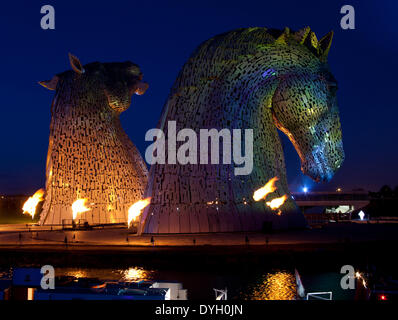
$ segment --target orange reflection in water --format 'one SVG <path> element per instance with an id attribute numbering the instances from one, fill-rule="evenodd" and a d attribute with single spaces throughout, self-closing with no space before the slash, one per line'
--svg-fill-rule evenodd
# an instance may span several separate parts
<path id="1" fill-rule="evenodd" d="M 289 272 L 283 271 L 278 271 L 280 272 L 269 273 L 263 276 L 261 282 L 254 287 L 247 297 L 247 299 L 252 300 L 295 300 L 296 296 L 296 285 L 295 278 L 294 274 Z"/>
<path id="2" fill-rule="evenodd" d="M 80 269 L 70 269 L 63 274 L 66 276 L 71 276 L 77 278 L 86 278 L 90 276 L 84 270 Z"/>
<path id="3" fill-rule="evenodd" d="M 151 278 L 151 272 L 148 271 L 144 269 L 135 267 L 133 267 L 122 271 L 123 279 L 125 281 L 131 281 L 150 280 Z"/>
<path id="4" fill-rule="evenodd" d="M 64 276 L 71 276 L 77 278 L 97 278 L 101 280 L 120 281 L 140 281 L 142 280 L 147 281 L 152 280 L 154 275 L 154 271 L 144 269 L 140 267 L 131 267 L 127 269 L 114 269 L 106 268 L 102 269 L 92 268 L 57 268 L 57 275 Z"/>

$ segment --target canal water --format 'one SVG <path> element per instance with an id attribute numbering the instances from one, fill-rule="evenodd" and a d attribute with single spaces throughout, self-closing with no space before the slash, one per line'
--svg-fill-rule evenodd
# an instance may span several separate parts
<path id="1" fill-rule="evenodd" d="M 213 289 L 227 289 L 228 299 L 259 300 L 294 300 L 297 296 L 297 292 L 296 279 L 294 270 L 273 268 L 273 269 L 263 271 L 247 272 L 243 271 L 239 273 L 226 271 L 222 273 L 217 271 L 213 272 L 205 271 L 180 271 L 148 269 L 137 266 L 133 266 L 126 268 L 91 268 L 59 267 L 55 268 L 56 276 L 71 276 L 77 278 L 96 278 L 101 280 L 124 281 L 152 281 L 150 280 L 180 282 L 188 292 L 188 299 L 215 299 L 215 293 Z M 345 292 L 339 287 L 340 283 L 341 275 L 337 273 L 323 272 L 304 274 L 307 283 L 318 290 L 323 290 L 327 288 L 334 293 L 333 300 L 350 300 L 354 298 L 353 292 Z M 0 271 L 0 278 L 12 278 L 12 268 L 2 268 Z"/>
<path id="2" fill-rule="evenodd" d="M 291 300 L 297 297 L 296 277 L 295 270 L 299 273 L 306 293 L 324 291 L 333 293 L 332 300 L 350 300 L 355 298 L 355 290 L 342 290 L 341 281 L 344 274 L 339 273 L 344 265 L 352 265 L 356 271 L 366 273 L 373 272 L 397 278 L 398 262 L 391 258 L 391 253 L 395 251 L 396 243 L 368 244 L 343 243 L 329 248 L 307 248 L 301 251 L 296 247 L 292 250 L 261 250 L 256 247 L 234 248 L 227 248 L 223 251 L 210 247 L 171 250 L 162 248 L 140 252 L 91 254 L 75 252 L 18 252 L 7 251 L 0 254 L 0 278 L 12 278 L 13 267 L 22 267 L 39 268 L 45 264 L 54 265 L 56 276 L 72 276 L 78 278 L 96 278 L 102 280 L 125 281 L 139 281 L 143 280 L 173 282 L 180 282 L 187 291 L 189 299 L 215 299 L 214 289 L 227 290 L 229 299 L 268 300 Z"/>

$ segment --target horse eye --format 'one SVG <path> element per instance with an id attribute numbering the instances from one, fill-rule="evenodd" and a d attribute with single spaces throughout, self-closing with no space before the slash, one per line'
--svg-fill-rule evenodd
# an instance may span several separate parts
<path id="1" fill-rule="evenodd" d="M 139 75 L 141 72 L 139 68 L 133 66 L 129 68 L 128 67 L 128 72 L 131 74 L 138 76 L 139 76 Z"/>

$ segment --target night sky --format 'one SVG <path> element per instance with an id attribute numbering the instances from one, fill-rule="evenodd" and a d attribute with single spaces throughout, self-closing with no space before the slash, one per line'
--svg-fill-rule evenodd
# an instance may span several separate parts
<path id="1" fill-rule="evenodd" d="M 132 61 L 140 66 L 150 87 L 144 96 L 134 96 L 131 108 L 120 116 L 124 129 L 143 154 L 150 143 L 144 141 L 145 131 L 156 126 L 165 100 L 178 72 L 191 53 L 201 42 L 221 33 L 241 27 L 256 27 L 283 28 L 287 26 L 295 30 L 309 25 L 319 39 L 333 28 L 335 34 L 329 57 L 331 69 L 339 84 L 338 96 L 346 161 L 330 183 L 317 185 L 301 174 L 298 156 L 287 139 L 283 138 L 289 181 L 293 192 L 305 184 L 312 190 L 334 190 L 337 186 L 349 191 L 354 188 L 377 190 L 384 184 L 398 185 L 397 81 L 398 69 L 398 1 L 253 1 L 249 0 L 239 1 L 80 1 L 2 1 L 0 23 L 1 45 L 1 75 L 0 79 L 1 105 L 0 128 L 1 143 L 0 164 L 0 194 L 32 193 L 45 184 L 45 164 L 48 142 L 51 103 L 54 93 L 38 85 L 37 81 L 49 79 L 55 74 L 70 69 L 67 53 L 70 52 L 79 57 L 83 64 L 95 61 L 107 62 Z M 342 30 L 340 26 L 340 8 L 345 4 L 353 5 L 356 11 L 356 30 Z M 40 7 L 46 3 L 55 7 L 55 30 L 41 30 L 40 25 Z"/>

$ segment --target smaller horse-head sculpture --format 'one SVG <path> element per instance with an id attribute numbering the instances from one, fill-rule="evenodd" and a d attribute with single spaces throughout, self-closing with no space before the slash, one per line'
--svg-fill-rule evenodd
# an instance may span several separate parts
<path id="1" fill-rule="evenodd" d="M 51 110 L 52 115 L 51 122 L 46 174 L 46 195 L 40 220 L 40 224 L 60 224 L 73 218 L 71 206 L 78 199 L 87 199 L 90 207 L 75 218 L 90 223 L 121 223 L 127 221 L 128 207 L 142 198 L 147 180 L 147 168 L 139 152 L 123 130 L 119 119 L 122 112 L 128 109 L 131 103 L 131 97 L 134 93 L 140 95 L 146 91 L 148 84 L 142 81 L 143 75 L 138 65 L 131 62 L 111 63 L 92 62 L 83 66 L 77 57 L 69 54 L 70 65 L 72 69 L 56 75 L 51 80 L 38 82 L 45 88 L 56 91 Z"/>

